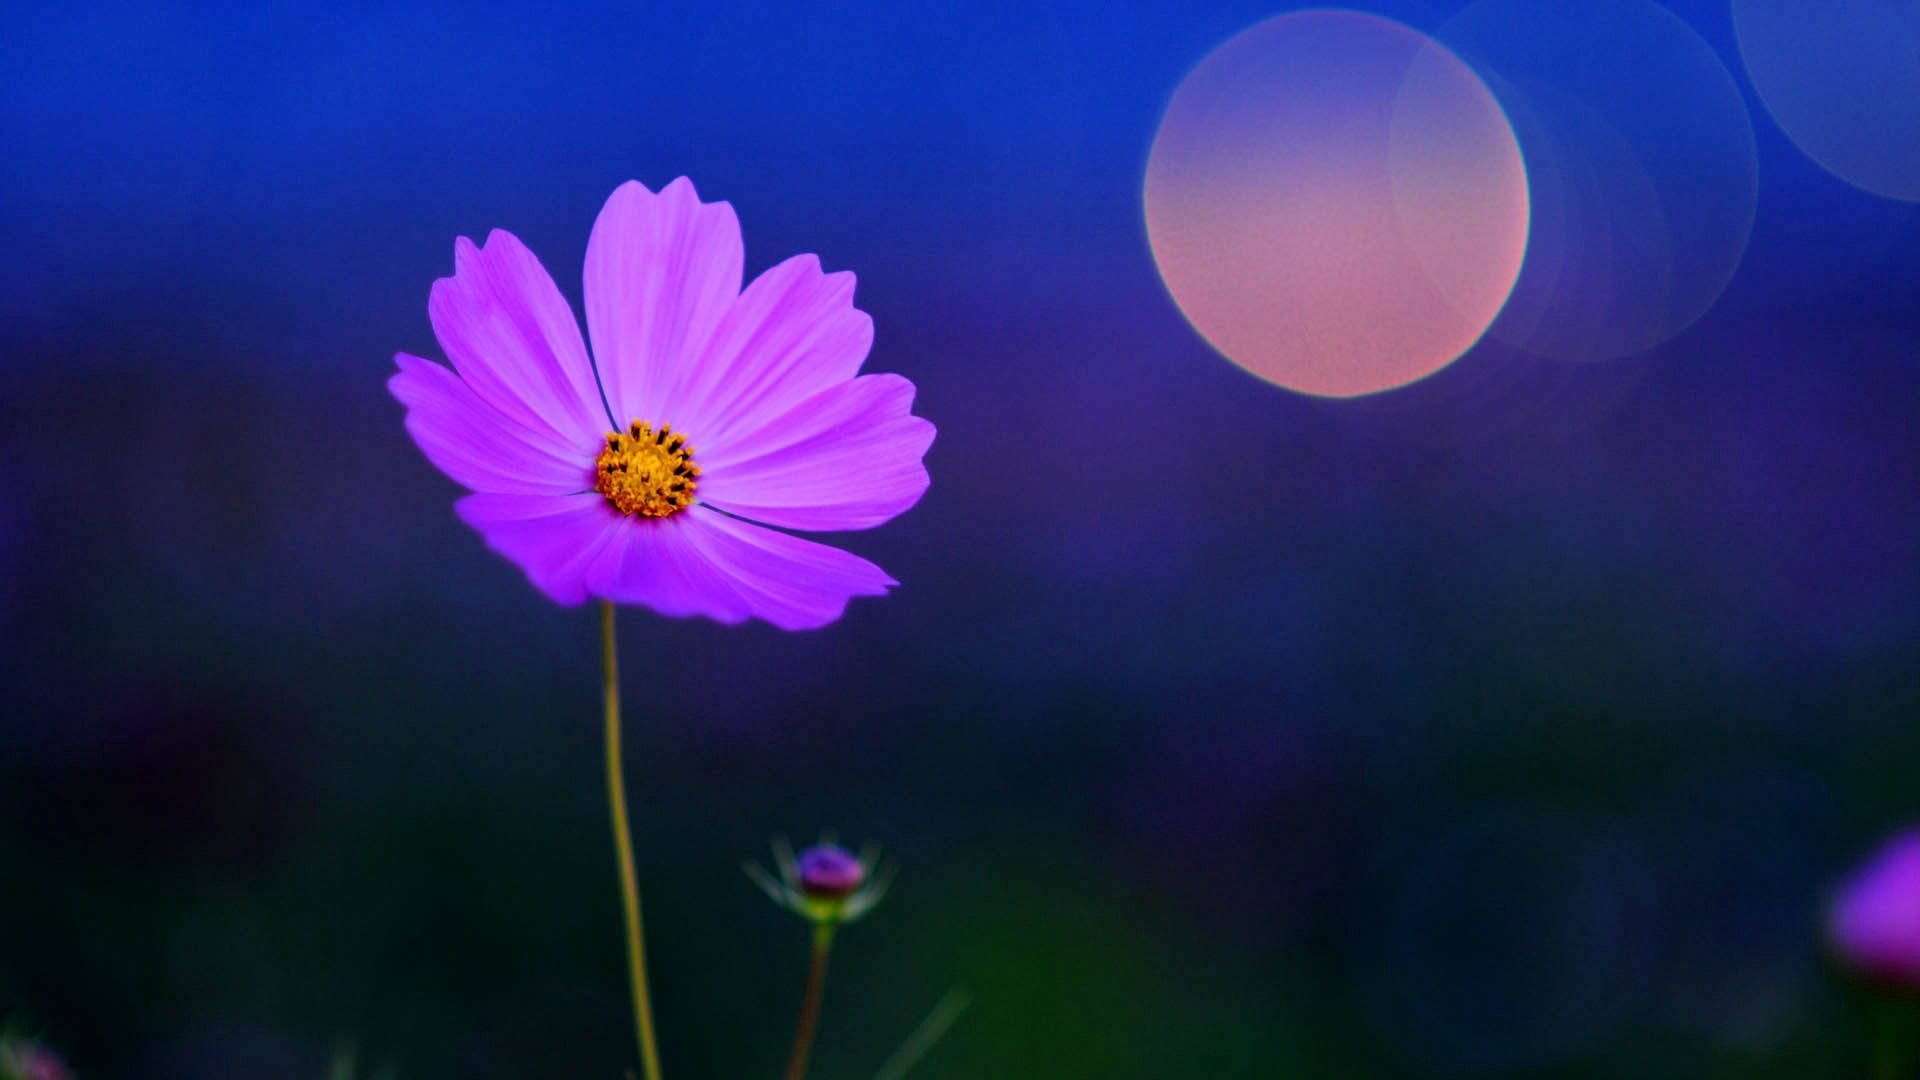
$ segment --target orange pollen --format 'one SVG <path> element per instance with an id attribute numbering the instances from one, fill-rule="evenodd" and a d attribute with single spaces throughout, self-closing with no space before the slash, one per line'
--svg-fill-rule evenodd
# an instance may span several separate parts
<path id="1" fill-rule="evenodd" d="M 692 462 L 693 449 L 682 434 L 673 434 L 670 425 L 663 425 L 656 431 L 647 421 L 635 419 L 625 433 L 610 432 L 595 464 L 595 489 L 622 514 L 663 519 L 691 505 L 701 469 Z"/>

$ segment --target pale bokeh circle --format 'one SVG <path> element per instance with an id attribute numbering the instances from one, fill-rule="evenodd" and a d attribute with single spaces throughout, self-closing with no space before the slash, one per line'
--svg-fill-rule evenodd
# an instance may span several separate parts
<path id="1" fill-rule="evenodd" d="M 1920 3 L 1903 0 L 1733 0 L 1733 20 L 1741 56 L 1760 100 L 1792 142 L 1829 172 L 1852 185 L 1881 196 L 1904 201 L 1920 201 Z"/>
<path id="2" fill-rule="evenodd" d="M 1527 259 L 1518 283 L 1489 336 L 1540 356 L 1573 361 L 1607 360 L 1643 352 L 1676 337 L 1720 298 L 1745 254 L 1758 206 L 1758 158 L 1750 116 L 1736 82 L 1709 44 L 1675 15 L 1649 0 L 1612 0 L 1579 4 L 1521 0 L 1477 0 L 1436 29 L 1435 36 L 1485 78 L 1512 123 L 1527 162 L 1532 212 Z"/>
<path id="3" fill-rule="evenodd" d="M 1500 310 L 1518 275 L 1527 243 L 1529 198 L 1520 149 L 1500 106 L 1482 81 L 1449 51 L 1403 24 L 1353 11 L 1314 10 L 1275 17 L 1240 33 L 1207 56 L 1177 88 L 1156 136 L 1145 173 L 1145 216 L 1152 252 L 1167 288 L 1192 325 L 1222 354 L 1263 379 L 1310 394 L 1344 398 L 1403 386 L 1441 369 L 1472 347 Z"/>

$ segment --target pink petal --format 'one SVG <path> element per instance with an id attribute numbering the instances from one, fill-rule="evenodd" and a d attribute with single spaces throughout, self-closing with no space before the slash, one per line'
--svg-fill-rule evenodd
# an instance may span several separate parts
<path id="1" fill-rule="evenodd" d="M 815 629 L 839 619 L 851 597 L 884 595 L 896 582 L 877 566 L 848 552 L 733 519 L 713 509 L 697 507 L 680 517 L 694 517 L 684 534 L 727 580 L 752 615 L 785 630 Z"/>
<path id="2" fill-rule="evenodd" d="M 721 451 L 701 458 L 700 498 L 711 505 L 754 521 L 795 529 L 822 531 L 862 529 L 881 524 L 917 503 L 930 481 L 921 459 L 934 438 L 934 425 L 911 414 L 914 385 L 901 376 L 882 374 L 859 377 L 822 390 L 759 428 L 725 443 Z"/>
<path id="3" fill-rule="evenodd" d="M 389 389 L 407 408 L 406 427 L 431 462 L 457 482 L 479 492 L 563 494 L 592 487 L 592 466 L 543 433 L 531 432 L 480 399 L 465 382 L 444 366 L 403 352 L 395 357 L 400 371 L 389 379 Z"/>
<path id="4" fill-rule="evenodd" d="M 712 332 L 741 290 L 743 252 L 738 222 L 729 203 L 701 203 L 691 182 L 682 176 L 656 195 L 635 180 L 618 187 L 596 219 L 588 244 L 584 273 L 587 322 L 609 406 L 621 426 L 634 418 L 686 428 L 685 417 L 668 414 L 664 397 L 670 385 L 696 364 Z"/>
<path id="5" fill-rule="evenodd" d="M 697 448 L 716 448 L 740 432 L 753 431 L 824 388 L 855 377 L 874 340 L 871 317 L 853 307 L 854 276 L 850 273 L 823 274 L 816 256 L 800 254 L 772 268 L 755 279 L 725 313 L 707 345 L 703 359 L 670 394 L 676 425 L 687 431 Z"/>
<path id="6" fill-rule="evenodd" d="M 576 605 L 591 597 L 643 605 L 669 616 L 704 616 L 728 624 L 753 616 L 786 630 L 815 629 L 839 618 L 851 596 L 882 595 L 896 583 L 875 565 L 847 552 L 730 518 L 703 506 L 660 520 L 630 518 L 616 512 L 596 493 L 564 496 L 484 493 L 466 496 L 455 505 L 459 516 L 483 536 L 487 545 L 521 567 L 532 583 L 556 603 Z"/>
<path id="7" fill-rule="evenodd" d="M 1920 989 L 1920 829 L 1912 829 L 1896 837 L 1844 886 L 1830 913 L 1830 932 L 1843 959 L 1857 970 L 1870 976 Z"/>
<path id="8" fill-rule="evenodd" d="M 585 580 L 595 559 L 629 522 L 595 492 L 573 495 L 538 495 L 483 493 L 466 496 L 456 503 L 456 511 L 463 520 L 481 534 L 488 546 L 519 566 L 533 584 L 555 602 L 566 605 L 579 605 L 592 595 Z"/>
<path id="9" fill-rule="evenodd" d="M 691 535 L 706 527 L 703 519 L 684 512 L 659 520 L 628 519 L 587 570 L 586 585 L 591 594 L 621 603 L 643 605 L 665 616 L 704 616 L 726 624 L 739 623 L 753 613 L 750 604 L 733 585 L 730 576 L 702 553 Z"/>
<path id="10" fill-rule="evenodd" d="M 495 229 L 481 248 L 462 236 L 455 244 L 455 276 L 436 281 L 430 294 L 429 314 L 439 341 L 457 371 L 480 399 L 529 430 L 548 435 L 558 444 L 584 454 L 589 463 L 608 427 L 605 412 L 575 317 L 544 268 L 515 236 Z"/>

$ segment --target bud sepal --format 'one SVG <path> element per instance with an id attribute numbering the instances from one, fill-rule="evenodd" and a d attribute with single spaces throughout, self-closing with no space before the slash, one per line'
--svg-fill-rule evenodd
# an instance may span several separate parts
<path id="1" fill-rule="evenodd" d="M 751 861 L 743 864 L 744 871 L 770 899 L 819 927 L 830 927 L 859 920 L 883 899 L 895 874 L 893 865 L 880 865 L 878 847 L 869 844 L 856 856 L 827 837 L 796 855 L 785 836 L 776 836 L 771 843 L 776 874 Z"/>

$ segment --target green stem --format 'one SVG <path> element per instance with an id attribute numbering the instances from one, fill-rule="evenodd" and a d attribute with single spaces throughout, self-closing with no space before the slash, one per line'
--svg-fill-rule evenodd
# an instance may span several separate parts
<path id="1" fill-rule="evenodd" d="M 613 604 L 602 600 L 601 615 L 606 768 L 608 793 L 623 902 L 629 977 L 640 1056 L 646 1080 L 660 1080 L 661 1072 L 657 1050 L 645 964 L 640 907 L 624 785 L 621 748 L 619 692 Z"/>
<path id="2" fill-rule="evenodd" d="M 822 922 L 815 925 L 813 936 L 811 958 L 800 1016 L 791 1053 L 785 1074 L 786 1080 L 804 1080 L 823 997 L 828 959 L 835 928 L 833 922 Z"/>

